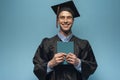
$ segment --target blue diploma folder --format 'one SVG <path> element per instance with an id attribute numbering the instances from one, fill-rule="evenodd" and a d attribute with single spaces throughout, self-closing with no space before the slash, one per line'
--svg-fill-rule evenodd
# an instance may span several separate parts
<path id="1" fill-rule="evenodd" d="M 74 53 L 74 42 L 64 42 L 58 41 L 57 44 L 57 53 L 58 53 L 62 52 L 67 54 L 70 53 Z M 65 62 L 64 60 L 63 64 L 67 64 L 66 60 Z"/>

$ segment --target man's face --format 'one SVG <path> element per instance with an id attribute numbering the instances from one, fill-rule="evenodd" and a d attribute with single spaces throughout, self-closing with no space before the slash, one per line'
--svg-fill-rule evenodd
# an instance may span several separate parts
<path id="1" fill-rule="evenodd" d="M 71 31 L 71 28 L 73 24 L 74 19 L 73 18 L 72 14 L 70 12 L 66 11 L 61 11 L 58 17 L 58 23 L 60 26 L 60 30 L 63 32 L 67 32 Z"/>

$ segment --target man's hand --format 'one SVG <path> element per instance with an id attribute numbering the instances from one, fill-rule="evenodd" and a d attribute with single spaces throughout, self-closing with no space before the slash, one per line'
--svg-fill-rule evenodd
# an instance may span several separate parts
<path id="1" fill-rule="evenodd" d="M 78 56 L 74 55 L 76 54 L 70 53 L 68 55 L 67 53 L 66 60 L 67 62 L 74 65 L 75 66 L 76 66 L 80 63 L 80 59 L 76 57 Z"/>
<path id="2" fill-rule="evenodd" d="M 48 62 L 48 66 L 51 68 L 52 68 L 65 60 L 66 54 L 64 53 L 59 53 L 55 54 L 53 58 Z"/>

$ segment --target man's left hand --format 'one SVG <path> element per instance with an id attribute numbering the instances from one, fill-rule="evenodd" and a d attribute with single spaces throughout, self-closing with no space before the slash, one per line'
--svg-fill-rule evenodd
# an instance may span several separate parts
<path id="1" fill-rule="evenodd" d="M 76 57 L 78 56 L 74 55 L 76 54 L 70 53 L 68 55 L 67 53 L 66 60 L 67 62 L 74 65 L 75 66 L 76 66 L 80 63 L 80 59 Z"/>

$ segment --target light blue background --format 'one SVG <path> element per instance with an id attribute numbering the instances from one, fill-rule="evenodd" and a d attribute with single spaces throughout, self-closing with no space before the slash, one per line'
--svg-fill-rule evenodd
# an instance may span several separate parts
<path id="1" fill-rule="evenodd" d="M 52 5 L 66 1 L 68 0 L 0 0 L 0 80 L 37 80 L 36 76 L 32 73 L 33 69 L 32 59 L 37 48 L 41 41 L 44 37 L 51 37 L 56 34 L 58 30 L 55 26 L 55 19 L 56 17 L 50 7 Z M 74 0 L 75 3 L 82 17 L 75 19 L 75 22 L 73 26 L 73 33 L 77 36 L 84 39 L 88 39 L 92 47 L 98 63 L 98 67 L 96 71 L 89 79 L 90 80 L 119 80 L 120 78 L 120 47 L 120 0 Z"/>

